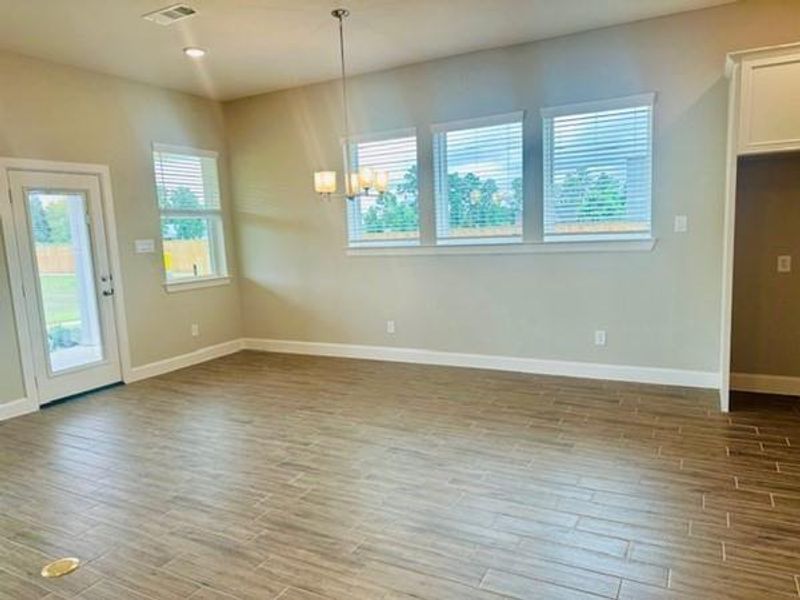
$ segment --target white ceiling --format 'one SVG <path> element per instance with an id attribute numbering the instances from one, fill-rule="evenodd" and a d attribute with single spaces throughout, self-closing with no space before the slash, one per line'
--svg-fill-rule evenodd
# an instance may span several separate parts
<path id="1" fill-rule="evenodd" d="M 229 99 L 337 77 L 338 64 L 336 22 L 328 13 L 342 3 L 353 12 L 346 24 L 352 73 L 371 71 L 475 50 L 496 47 L 727 3 L 734 0 L 340 0 L 186 0 L 199 14 L 166 28 L 139 18 L 144 13 L 173 4 L 179 0 L 0 0 L 0 48 L 28 55 L 220 99 Z M 192 62 L 180 50 L 187 45 L 198 45 L 209 49 L 205 60 Z"/>

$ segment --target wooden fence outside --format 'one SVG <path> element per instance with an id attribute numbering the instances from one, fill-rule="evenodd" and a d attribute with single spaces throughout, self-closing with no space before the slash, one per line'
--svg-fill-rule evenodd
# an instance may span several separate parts
<path id="1" fill-rule="evenodd" d="M 201 240 L 176 240 L 164 242 L 164 259 L 170 270 L 185 273 L 192 273 L 195 264 L 200 273 L 207 273 L 210 269 L 208 250 L 208 242 Z M 43 274 L 71 274 L 76 272 L 74 252 L 72 245 L 50 244 L 38 244 L 36 248 L 36 255 L 39 272 Z"/>

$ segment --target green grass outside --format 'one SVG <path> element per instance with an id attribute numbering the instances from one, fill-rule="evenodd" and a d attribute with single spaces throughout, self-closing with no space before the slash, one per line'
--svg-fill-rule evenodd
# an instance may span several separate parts
<path id="1" fill-rule="evenodd" d="M 46 322 L 48 329 L 62 323 L 78 321 L 80 317 L 76 276 L 71 274 L 44 274 L 40 276 Z"/>

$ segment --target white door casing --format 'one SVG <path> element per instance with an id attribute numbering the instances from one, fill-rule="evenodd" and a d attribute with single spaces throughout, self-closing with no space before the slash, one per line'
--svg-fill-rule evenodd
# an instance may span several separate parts
<path id="1" fill-rule="evenodd" d="M 122 285 L 109 171 L 106 166 L 21 159 L 0 159 L 0 217 L 2 224 L 28 410 L 36 410 L 40 404 L 130 378 L 131 370 Z M 39 284 L 28 194 L 32 190 L 38 193 L 69 196 L 68 200 L 59 200 L 67 205 L 74 236 L 75 272 L 80 296 L 89 300 L 80 306 L 80 338 L 98 339 L 102 356 L 85 356 L 75 364 L 64 363 L 63 356 L 53 358 L 43 318 L 42 289 Z M 75 217 L 82 204 L 87 214 L 87 235 L 80 239 L 81 220 Z M 93 309 L 97 317 L 95 324 L 90 318 Z"/>

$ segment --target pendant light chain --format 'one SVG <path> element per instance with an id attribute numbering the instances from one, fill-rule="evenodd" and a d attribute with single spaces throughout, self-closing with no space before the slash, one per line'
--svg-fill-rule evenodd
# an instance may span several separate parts
<path id="1" fill-rule="evenodd" d="M 339 38 L 341 69 L 341 87 L 345 135 L 344 170 L 345 197 L 350 200 L 354 200 L 360 196 L 369 196 L 377 193 L 380 197 L 386 192 L 389 184 L 389 171 L 377 171 L 365 165 L 356 172 L 351 172 L 352 149 L 350 143 L 350 125 L 348 99 L 346 60 L 344 32 L 344 19 L 350 15 L 349 11 L 343 7 L 332 11 L 331 15 L 339 21 Z M 337 175 L 335 171 L 326 170 L 314 172 L 314 188 L 323 198 L 330 199 L 332 194 L 336 193 L 336 183 Z"/>
<path id="2" fill-rule="evenodd" d="M 342 90 L 342 94 L 344 113 L 345 136 L 349 143 L 349 130 L 348 99 L 346 73 L 346 60 L 345 53 L 344 30 L 343 24 L 346 13 L 338 13 L 339 25 L 340 48 L 341 66 Z"/>
<path id="3" fill-rule="evenodd" d="M 350 135 L 346 68 L 346 59 L 344 35 L 344 19 L 349 13 L 344 9 L 337 9 L 334 13 L 339 22 L 339 27 L 341 70 L 341 82 L 345 136 L 345 147 L 344 178 L 345 194 L 349 196 L 356 191 L 351 189 L 350 174 Z"/>

